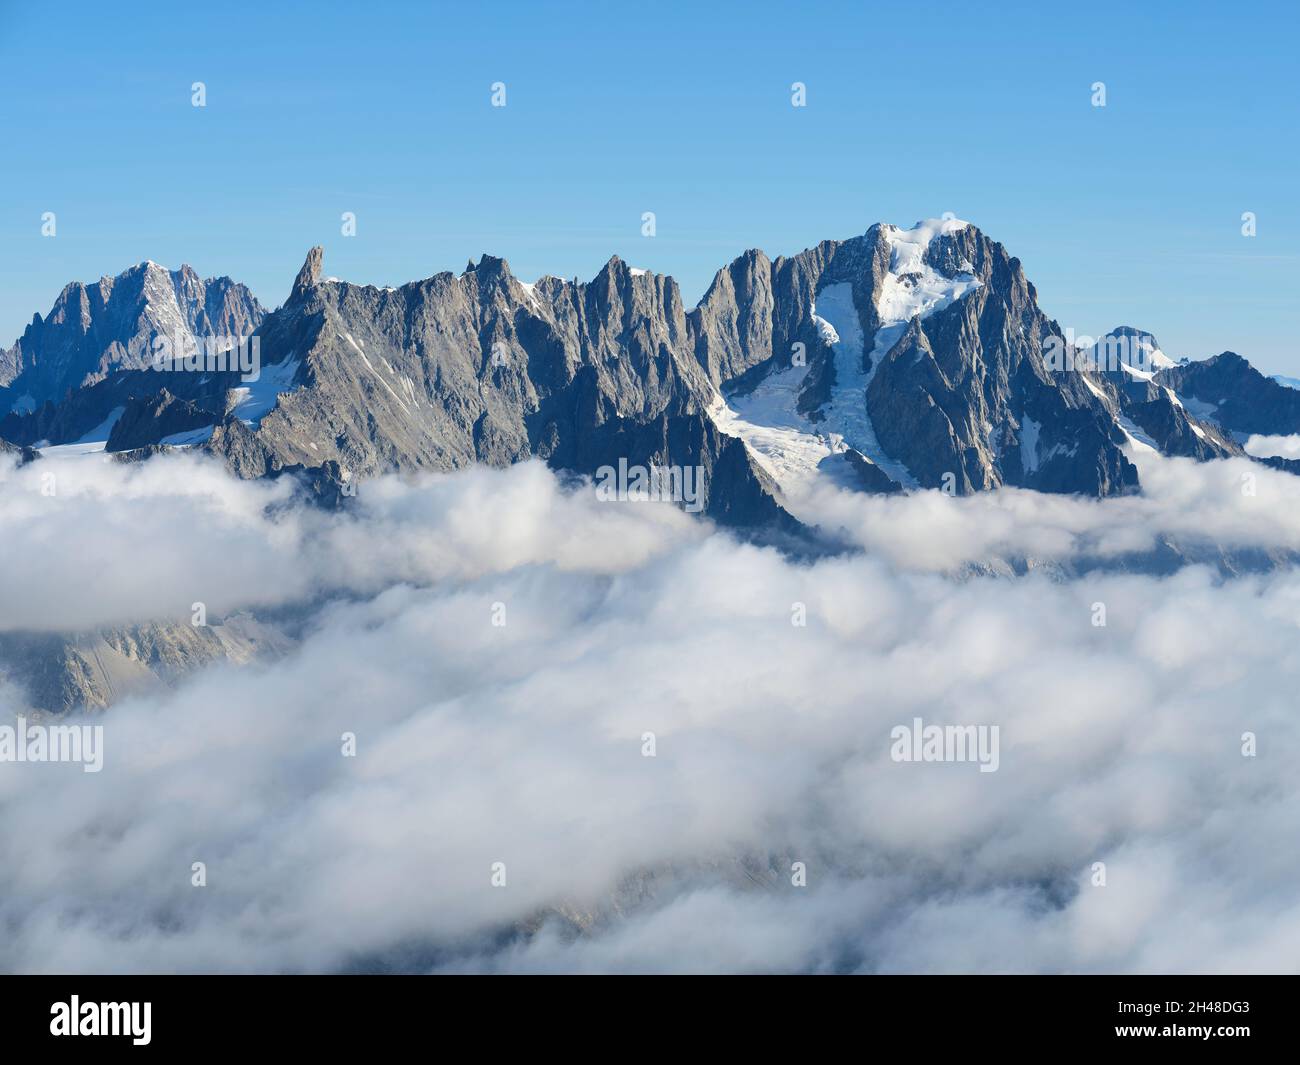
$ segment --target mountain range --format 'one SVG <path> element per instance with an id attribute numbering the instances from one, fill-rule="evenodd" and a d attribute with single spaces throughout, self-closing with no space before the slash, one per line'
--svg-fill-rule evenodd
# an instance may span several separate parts
<path id="1" fill-rule="evenodd" d="M 1044 313 L 1018 259 L 970 223 L 939 218 L 905 229 L 882 223 L 846 240 L 828 240 L 787 259 L 750 250 L 719 270 L 697 307 L 687 309 L 676 281 L 611 258 L 588 283 L 548 276 L 527 284 L 494 256 L 396 288 L 359 285 L 322 275 L 322 248 L 311 249 L 283 305 L 269 312 L 238 282 L 143 263 L 91 285 L 72 283 L 0 358 L 0 448 L 35 462 L 44 451 L 103 449 L 136 460 L 178 447 L 209 452 L 241 478 L 300 475 L 322 503 L 343 507 L 359 482 L 384 473 L 508 465 L 536 456 L 558 471 L 589 476 L 620 464 L 699 469 L 703 513 L 747 538 L 780 544 L 806 543 L 812 534 L 803 503 L 821 484 L 883 494 L 935 488 L 960 496 L 1006 487 L 1101 498 L 1142 491 L 1134 449 L 1203 460 L 1240 455 L 1250 434 L 1300 434 L 1300 392 L 1265 376 L 1232 351 L 1198 362 L 1167 358 L 1151 335 L 1126 325 L 1085 346 Z M 152 359 L 160 336 L 199 345 L 208 337 L 258 338 L 260 372 L 159 370 Z M 69 636 L 59 654 L 82 662 L 87 640 L 119 650 L 145 646 L 166 667 L 169 645 L 155 631 Z M 61 674 L 44 681 L 52 708 L 104 700 L 102 683 L 71 683 Z M 31 642 L 8 638 L 28 659 Z"/>
<path id="2" fill-rule="evenodd" d="M 846 241 L 827 241 L 787 259 L 750 250 L 720 271 L 697 307 L 687 310 L 673 278 L 636 269 L 615 257 L 587 284 L 550 277 L 525 284 L 497 257 L 391 289 L 321 277 L 322 250 L 311 250 L 284 305 L 268 314 L 243 284 L 145 263 L 93 285 L 71 284 L 0 358 L 0 440 L 38 449 L 100 439 L 114 452 L 181 444 L 218 454 L 241 477 L 305 469 L 339 482 L 395 471 L 509 464 L 536 454 L 558 469 L 588 474 L 620 457 L 634 463 L 704 467 L 709 516 L 748 528 L 782 524 L 788 500 L 818 476 L 831 476 L 871 491 L 942 487 L 961 495 L 1006 485 L 1102 497 L 1138 490 L 1139 477 L 1124 448 L 1137 444 L 1201 460 L 1240 453 L 1244 434 L 1300 432 L 1300 392 L 1264 377 L 1233 352 L 1182 366 L 1163 356 L 1149 335 L 1125 326 L 1111 332 L 1148 359 L 1093 370 L 1053 368 L 1048 352 L 1065 334 L 1042 310 L 1018 260 L 972 225 L 936 219 L 907 230 L 882 224 Z M 157 370 L 150 361 L 155 338 L 179 334 L 198 343 L 204 336 L 259 337 L 261 377 Z"/>

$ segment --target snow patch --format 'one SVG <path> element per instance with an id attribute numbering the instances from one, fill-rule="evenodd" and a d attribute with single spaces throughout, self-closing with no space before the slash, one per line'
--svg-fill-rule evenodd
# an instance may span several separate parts
<path id="1" fill-rule="evenodd" d="M 87 432 L 75 442 L 51 446 L 48 440 L 38 441 L 33 447 L 47 457 L 77 457 L 105 452 L 107 440 L 117 422 L 124 412 L 124 407 L 119 406 L 115 408 L 102 423 Z"/>
<path id="2" fill-rule="evenodd" d="M 814 307 L 815 315 L 829 325 L 836 338 L 831 344 L 835 362 L 835 382 L 825 411 L 827 428 L 837 451 L 851 446 L 880 467 L 888 476 L 906 487 L 917 487 L 918 483 L 904 465 L 887 455 L 879 442 L 866 408 L 867 390 L 881 362 L 881 355 L 896 343 L 907 323 L 883 327 L 877 333 L 870 370 L 863 370 L 864 337 L 850 283 L 828 285 L 817 295 Z"/>
<path id="3" fill-rule="evenodd" d="M 1124 432 L 1127 438 L 1127 445 L 1134 453 L 1154 453 L 1159 454 L 1160 450 L 1154 439 L 1127 417 L 1121 416 L 1116 419 L 1120 427 Z"/>
<path id="4" fill-rule="evenodd" d="M 103 422 L 83 435 L 80 439 L 73 444 L 82 445 L 92 443 L 106 443 L 113 429 L 123 414 L 125 409 L 122 405 L 114 408 Z"/>
<path id="5" fill-rule="evenodd" d="M 1187 397 L 1179 395 L 1177 401 L 1192 415 L 1198 418 L 1217 422 L 1217 414 L 1218 404 L 1201 400 L 1194 397 Z"/>
<path id="6" fill-rule="evenodd" d="M 227 400 L 227 410 L 250 427 L 258 426 L 262 418 L 276 406 L 280 395 L 294 391 L 293 381 L 301 363 L 301 359 L 294 359 L 292 353 L 279 363 L 262 366 L 259 380 L 230 389 Z"/>
<path id="7" fill-rule="evenodd" d="M 750 392 L 725 399 L 717 395 L 707 413 L 723 433 L 743 440 L 762 468 L 772 476 L 786 493 L 798 494 L 816 479 L 818 464 L 832 453 L 831 445 L 806 418 L 797 412 L 797 398 L 808 368 L 792 366 L 771 373 Z"/>
<path id="8" fill-rule="evenodd" d="M 186 448 L 208 441 L 214 431 L 215 425 L 169 435 L 161 439 L 160 443 L 177 448 Z"/>

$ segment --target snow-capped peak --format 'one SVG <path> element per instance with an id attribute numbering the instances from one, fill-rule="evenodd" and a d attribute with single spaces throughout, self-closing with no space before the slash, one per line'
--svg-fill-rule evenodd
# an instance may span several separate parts
<path id="1" fill-rule="evenodd" d="M 798 398 L 806 369 L 790 367 L 771 374 L 759 385 L 727 402 L 719 395 L 709 413 L 724 432 L 744 439 L 758 460 L 787 493 L 787 504 L 798 513 L 800 493 L 819 477 L 824 460 L 849 448 L 865 456 L 891 479 L 908 488 L 919 484 L 905 465 L 889 456 L 880 444 L 865 403 L 867 390 L 888 351 L 899 341 L 913 317 L 925 317 L 947 306 L 981 285 L 968 263 L 963 271 L 948 278 L 926 262 L 926 251 L 936 238 L 962 231 L 969 223 L 956 219 L 927 219 L 906 230 L 886 223 L 875 228 L 890 248 L 890 267 L 874 299 L 881 326 L 874 335 L 869 364 L 864 366 L 864 332 L 850 281 L 836 281 L 819 287 L 809 309 L 812 322 L 832 352 L 835 370 L 831 393 L 816 422 L 798 412 Z"/>
<path id="2" fill-rule="evenodd" d="M 1156 371 L 1177 365 L 1176 361 L 1162 351 L 1153 335 L 1128 326 L 1118 326 L 1098 340 L 1091 351 L 1097 365 L 1105 369 L 1122 369 L 1131 376 L 1143 380 L 1150 380 Z"/>
<path id="3" fill-rule="evenodd" d="M 921 219 L 908 229 L 889 223 L 883 223 L 881 228 L 898 234 L 905 234 L 912 238 L 912 242 L 927 246 L 937 236 L 950 235 L 968 228 L 971 224 L 967 221 L 951 217 Z"/>
<path id="4" fill-rule="evenodd" d="M 889 274 L 885 277 L 877 302 L 877 308 L 883 326 L 905 324 L 917 315 L 926 316 L 960 298 L 981 283 L 968 271 L 951 278 L 945 277 L 925 262 L 926 251 L 936 237 L 958 232 L 970 224 L 956 219 L 931 219 L 919 223 L 908 231 L 891 225 L 884 225 L 881 231 L 891 250 Z M 891 346 L 901 334 L 901 328 L 889 341 Z"/>

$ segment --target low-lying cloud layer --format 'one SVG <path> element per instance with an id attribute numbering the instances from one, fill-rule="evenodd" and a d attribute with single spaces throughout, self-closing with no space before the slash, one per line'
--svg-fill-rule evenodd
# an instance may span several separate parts
<path id="1" fill-rule="evenodd" d="M 0 474 L 0 629 L 82 629 L 141 617 L 186 616 L 197 599 L 212 612 L 314 601 L 313 621 L 294 652 L 272 663 L 211 668 L 166 691 L 125 699 L 104 715 L 104 768 L 0 763 L 0 968 L 17 971 L 201 971 L 387 969 L 495 971 L 1294 971 L 1300 952 L 1300 884 L 1289 844 L 1300 826 L 1294 765 L 1300 749 L 1293 694 L 1300 685 L 1300 575 L 1288 571 L 1227 581 L 1197 566 L 1165 578 L 1129 575 L 952 579 L 945 572 L 1001 552 L 1055 558 L 1146 549 L 1163 533 L 1292 550 L 1300 541 L 1300 480 L 1248 463 L 1145 462 L 1146 497 L 1092 503 L 1012 491 L 957 501 L 932 492 L 893 501 L 832 493 L 816 501 L 822 526 L 846 529 L 867 551 L 805 564 L 738 542 L 663 504 L 597 502 L 589 491 L 566 490 L 541 465 L 363 485 L 353 514 L 329 514 L 294 502 L 289 484 L 240 483 L 195 457 L 133 465 L 37 463 Z M 890 730 L 920 717 L 925 723 L 999 726 L 1000 767 L 892 761 Z M 192 886 L 192 863 L 206 863 L 207 886 Z M 55 497 L 40 494 L 45 472 L 57 473 Z M 341 754 L 344 733 L 356 734 L 356 757 Z"/>
<path id="2" fill-rule="evenodd" d="M 1280 457 L 1290 459 L 1300 458 L 1300 435 L 1295 434 L 1285 435 L 1260 435 L 1256 434 L 1249 437 L 1243 448 L 1247 453 L 1257 457 Z"/>

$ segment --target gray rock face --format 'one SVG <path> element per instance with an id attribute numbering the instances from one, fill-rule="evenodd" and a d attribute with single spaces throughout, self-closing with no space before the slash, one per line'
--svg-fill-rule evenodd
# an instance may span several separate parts
<path id="1" fill-rule="evenodd" d="M 194 401 L 176 397 L 164 387 L 156 393 L 130 396 L 107 440 L 106 450 L 110 452 L 129 451 L 157 444 L 160 438 L 203 428 L 213 424 L 214 412 Z"/>
<path id="2" fill-rule="evenodd" d="M 79 708 L 105 708 L 121 697 L 174 682 L 193 670 L 220 660 L 241 664 L 286 653 L 294 641 L 275 625 L 262 622 L 248 614 L 237 614 L 211 625 L 193 628 L 187 620 L 114 627 L 83 634 L 0 632 L 0 673 L 19 685 L 26 694 L 29 709 L 57 715 Z"/>
<path id="3" fill-rule="evenodd" d="M 1208 360 L 1184 364 L 1161 370 L 1155 379 L 1182 395 L 1206 405 L 1206 417 L 1229 431 L 1243 434 L 1284 435 L 1300 432 L 1300 392 L 1264 376 L 1245 359 L 1233 352 L 1224 352 Z"/>
<path id="4" fill-rule="evenodd" d="M 973 227 L 937 237 L 927 249 L 926 260 L 941 276 L 952 277 L 963 271 L 980 283 L 960 299 L 924 319 L 914 318 L 899 341 L 886 352 L 868 395 L 868 406 L 886 450 L 901 456 L 923 486 L 939 486 L 944 475 L 953 474 L 959 494 L 1006 484 L 1046 491 L 1106 496 L 1131 491 L 1137 484 L 1136 470 L 1122 453 L 1123 440 L 1108 409 L 1077 372 L 1052 372 L 1044 359 L 1044 343 L 1060 331 L 1038 308 L 1035 291 L 1016 259 Z"/>
<path id="5" fill-rule="evenodd" d="M 634 271 L 616 257 L 587 285 L 548 278 L 527 287 L 514 278 L 505 262 L 488 256 L 461 275 L 442 274 L 392 290 L 320 280 L 320 251 L 312 250 L 287 301 L 259 330 L 264 371 L 288 382 L 274 409 L 253 426 L 233 417 L 221 422 L 207 446 L 242 476 L 264 476 L 289 467 L 318 468 L 330 461 L 349 479 L 408 469 L 450 470 L 479 462 L 502 467 L 536 454 L 558 468 L 590 475 L 623 459 L 629 464 L 702 468 L 703 509 L 724 521 L 792 530 L 795 526 L 778 504 L 773 486 L 738 441 L 721 433 L 705 413 L 715 391 L 699 361 L 677 285 L 670 278 Z"/>
<path id="6" fill-rule="evenodd" d="M 695 356 L 715 386 L 739 379 L 750 370 L 772 358 L 775 299 L 773 293 L 773 265 L 763 252 L 752 249 L 719 272 L 698 306 L 689 314 L 689 325 L 695 340 Z"/>
<path id="7" fill-rule="evenodd" d="M 172 272 L 150 261 L 93 284 L 73 283 L 65 287 L 46 318 L 37 314 L 15 346 L 0 356 L 0 415 L 16 408 L 21 412 L 38 408 L 48 400 L 60 401 L 68 390 L 95 383 L 120 370 L 144 369 L 152 364 L 154 337 L 243 337 L 255 332 L 265 313 L 247 288 L 227 278 L 202 280 L 188 265 Z"/>

